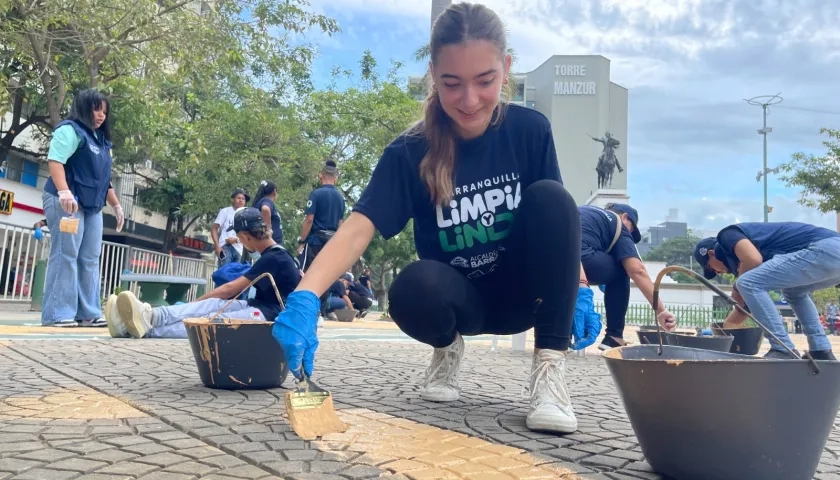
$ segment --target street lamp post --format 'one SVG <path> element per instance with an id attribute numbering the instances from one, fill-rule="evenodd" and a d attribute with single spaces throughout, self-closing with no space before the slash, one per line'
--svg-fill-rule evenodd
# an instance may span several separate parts
<path id="1" fill-rule="evenodd" d="M 762 107 L 763 119 L 763 127 L 757 131 L 759 135 L 763 135 L 763 167 L 760 175 L 763 176 L 763 222 L 768 222 L 769 207 L 768 204 L 768 182 L 767 178 L 768 174 L 767 159 L 767 134 L 772 132 L 772 127 L 767 127 L 767 121 L 768 107 L 782 102 L 782 98 L 780 93 L 772 96 L 759 96 L 744 100 L 749 104 Z"/>

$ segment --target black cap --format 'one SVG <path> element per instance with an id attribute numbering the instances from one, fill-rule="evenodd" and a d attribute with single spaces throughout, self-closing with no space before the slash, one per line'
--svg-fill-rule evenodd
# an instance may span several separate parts
<path id="1" fill-rule="evenodd" d="M 252 198 L 246 193 L 244 189 L 238 188 L 236 189 L 235 189 L 231 195 L 231 200 L 235 197 L 240 194 L 244 195 L 246 202 L 249 202 Z"/>
<path id="2" fill-rule="evenodd" d="M 716 245 L 716 239 L 713 237 L 708 237 L 699 241 L 696 246 L 694 252 L 694 258 L 703 268 L 705 278 L 710 280 L 716 277 L 716 272 L 708 268 L 709 255 L 708 252 L 715 249 Z"/>
<path id="3" fill-rule="evenodd" d="M 338 168 L 336 162 L 332 160 L 327 160 L 324 165 L 322 172 L 334 176 L 338 176 Z"/>
<path id="4" fill-rule="evenodd" d="M 626 204 L 609 204 L 606 209 L 619 213 L 623 213 L 627 214 L 634 228 L 631 235 L 634 243 L 639 243 L 641 240 L 641 234 L 638 227 L 638 213 L 636 209 Z"/>
<path id="5" fill-rule="evenodd" d="M 267 229 L 267 227 L 260 211 L 252 207 L 242 207 L 236 211 L 234 218 L 233 225 L 227 229 L 229 231 L 233 231 L 238 233 L 242 231 L 257 232 L 263 229 Z"/>

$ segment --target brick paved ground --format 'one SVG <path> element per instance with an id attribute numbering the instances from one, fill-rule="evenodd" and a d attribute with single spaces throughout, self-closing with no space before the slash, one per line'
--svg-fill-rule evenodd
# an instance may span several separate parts
<path id="1" fill-rule="evenodd" d="M 571 358 L 568 377 L 580 424 L 579 433 L 562 437 L 530 432 L 524 425 L 526 402 L 518 397 L 531 357 L 508 350 L 492 353 L 483 345 L 468 345 L 462 382 L 465 391 L 460 401 L 443 405 L 421 401 L 415 388 L 429 362 L 430 349 L 409 343 L 353 341 L 322 341 L 318 359 L 318 380 L 333 392 L 342 416 L 352 427 L 348 432 L 310 443 L 297 438 L 283 417 L 282 388 L 269 391 L 217 391 L 201 386 L 187 341 L 65 340 L 0 341 L 0 480 L 12 479 L 226 479 L 345 479 L 378 478 L 421 479 L 433 478 L 512 479 L 570 478 L 655 479 L 641 453 L 608 373 L 599 356 Z M 819 479 L 840 479 L 840 435 L 832 435 L 820 469 Z"/>

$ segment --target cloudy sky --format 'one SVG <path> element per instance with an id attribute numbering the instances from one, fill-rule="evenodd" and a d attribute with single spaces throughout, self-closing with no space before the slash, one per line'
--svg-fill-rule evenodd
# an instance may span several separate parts
<path id="1" fill-rule="evenodd" d="M 531 71 L 553 54 L 600 54 L 611 60 L 611 80 L 629 89 L 628 189 L 632 204 L 640 211 L 642 227 L 663 221 L 670 207 L 679 209 L 679 219 L 698 229 L 714 229 L 736 222 L 762 220 L 762 184 L 755 180 L 762 163 L 761 108 L 748 106 L 742 99 L 781 92 L 784 102 L 772 108 L 767 123 L 774 128 L 768 140 L 768 167 L 788 161 L 793 152 L 825 153 L 819 128 L 840 126 L 840 4 L 822 0 L 482 0 L 500 14 L 510 31 L 511 42 L 518 55 L 515 71 Z M 321 54 L 316 62 L 316 73 L 325 78 L 334 65 L 354 66 L 363 51 L 370 48 L 381 64 L 393 59 L 406 62 L 405 74 L 422 74 L 424 67 L 412 61 L 412 53 L 429 38 L 431 0 L 311 0 L 312 6 L 338 20 L 343 32 L 330 39 L 310 38 L 321 44 Z M 772 221 L 798 220 L 835 228 L 835 217 L 799 206 L 797 192 L 771 176 L 769 195 Z"/>

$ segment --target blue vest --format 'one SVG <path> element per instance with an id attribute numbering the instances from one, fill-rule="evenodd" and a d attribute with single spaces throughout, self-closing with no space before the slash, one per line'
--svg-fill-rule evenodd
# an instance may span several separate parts
<path id="1" fill-rule="evenodd" d="M 57 124 L 56 129 L 64 125 L 71 125 L 82 140 L 80 145 L 64 165 L 65 176 L 69 188 L 76 198 L 81 209 L 87 212 L 98 213 L 105 206 L 107 193 L 110 187 L 112 163 L 111 152 L 112 143 L 104 138 L 98 139 L 94 133 L 82 124 L 72 120 L 65 120 Z M 47 192 L 57 196 L 57 188 L 50 177 L 43 189 Z"/>

